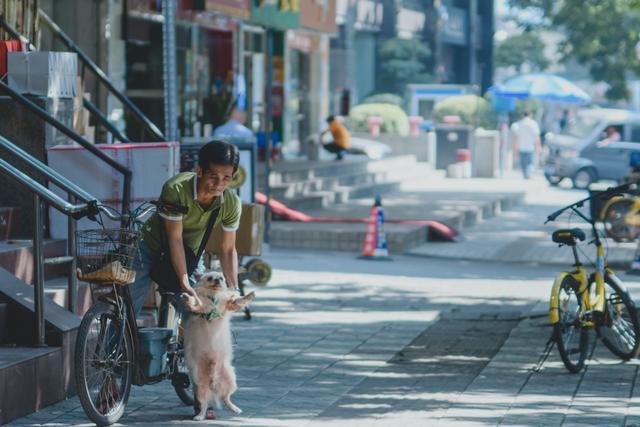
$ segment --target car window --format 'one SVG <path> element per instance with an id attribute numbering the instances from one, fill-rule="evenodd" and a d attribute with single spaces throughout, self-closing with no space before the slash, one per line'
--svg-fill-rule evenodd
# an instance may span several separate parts
<path id="1" fill-rule="evenodd" d="M 561 133 L 562 134 L 582 139 L 589 136 L 591 133 L 599 123 L 599 119 L 594 117 L 584 116 L 579 115 L 571 120 L 564 129 Z"/>
<path id="2" fill-rule="evenodd" d="M 640 143 L 640 125 L 632 124 L 633 125 L 629 125 L 629 130 L 628 141 L 633 142 Z"/>

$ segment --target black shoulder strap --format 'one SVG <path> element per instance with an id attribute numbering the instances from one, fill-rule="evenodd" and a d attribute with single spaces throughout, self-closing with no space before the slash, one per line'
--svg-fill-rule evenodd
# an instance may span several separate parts
<path id="1" fill-rule="evenodd" d="M 208 222 L 207 227 L 196 256 L 196 260 L 199 260 L 203 252 L 211 234 L 214 225 L 219 213 L 220 208 L 217 208 L 212 211 L 210 218 Z"/>

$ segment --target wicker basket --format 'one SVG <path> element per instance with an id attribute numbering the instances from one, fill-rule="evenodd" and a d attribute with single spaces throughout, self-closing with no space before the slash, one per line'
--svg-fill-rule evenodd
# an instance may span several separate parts
<path id="1" fill-rule="evenodd" d="M 126 229 L 101 229 L 99 230 L 84 230 L 76 232 L 77 272 L 78 279 L 82 281 L 99 284 L 109 284 L 126 285 L 135 281 L 135 271 L 132 266 L 138 248 L 139 232 Z"/>

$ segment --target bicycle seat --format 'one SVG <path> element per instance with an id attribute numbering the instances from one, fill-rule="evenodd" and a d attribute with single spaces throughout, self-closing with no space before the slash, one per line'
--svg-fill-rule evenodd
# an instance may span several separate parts
<path id="1" fill-rule="evenodd" d="M 560 229 L 553 232 L 552 237 L 553 242 L 570 246 L 575 246 L 578 240 L 583 242 L 586 238 L 584 231 L 578 228 L 573 228 L 571 229 Z"/>

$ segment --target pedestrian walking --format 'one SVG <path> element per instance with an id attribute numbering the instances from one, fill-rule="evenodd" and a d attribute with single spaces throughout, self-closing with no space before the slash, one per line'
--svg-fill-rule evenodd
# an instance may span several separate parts
<path id="1" fill-rule="evenodd" d="M 529 179 L 531 174 L 536 156 L 540 154 L 541 150 L 540 129 L 536 121 L 532 119 L 530 113 L 526 111 L 521 119 L 511 125 L 511 131 L 514 155 L 519 161 L 522 171 L 524 179 Z"/>

